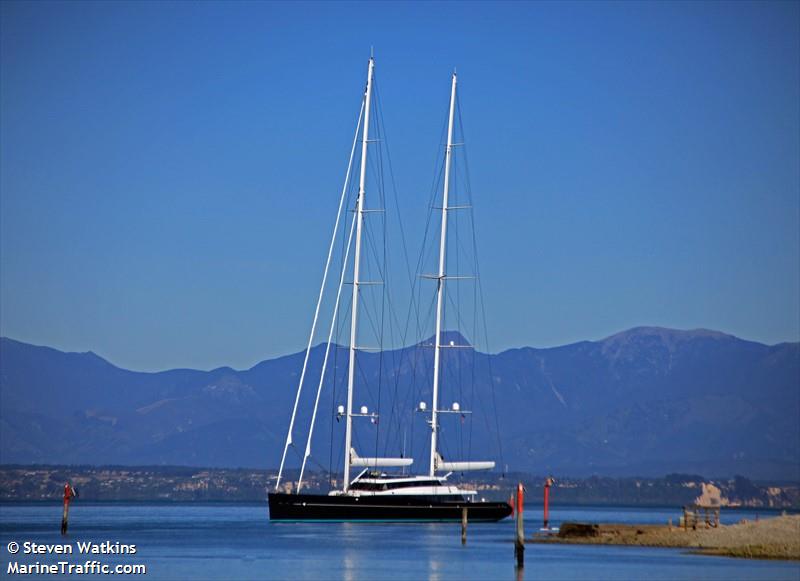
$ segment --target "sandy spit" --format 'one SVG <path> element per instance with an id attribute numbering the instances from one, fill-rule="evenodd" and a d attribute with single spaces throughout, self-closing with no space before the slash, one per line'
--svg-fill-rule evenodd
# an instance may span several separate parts
<path id="1" fill-rule="evenodd" d="M 696 553 L 746 558 L 800 560 L 800 515 L 787 515 L 758 521 L 743 521 L 737 524 L 710 528 L 701 525 L 696 530 L 657 525 L 600 524 L 597 536 L 575 536 L 561 537 L 553 535 L 536 535 L 526 542 L 541 543 L 595 544 L 623 545 L 657 547 L 677 547 L 694 549 Z"/>

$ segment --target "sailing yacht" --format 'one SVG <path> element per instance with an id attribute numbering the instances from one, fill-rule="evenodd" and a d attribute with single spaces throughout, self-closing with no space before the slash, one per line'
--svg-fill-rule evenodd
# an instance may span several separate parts
<path id="1" fill-rule="evenodd" d="M 445 270 L 446 263 L 448 207 L 457 79 L 455 72 L 452 77 L 441 210 L 441 223 L 437 275 L 428 275 L 437 283 L 433 368 L 432 400 L 430 409 L 421 401 L 416 411 L 430 416 L 430 455 L 426 475 L 391 474 L 383 469 L 406 468 L 413 464 L 413 458 L 362 457 L 357 454 L 353 441 L 353 419 L 377 417 L 362 406 L 359 412 L 353 411 L 353 396 L 356 373 L 356 359 L 360 351 L 357 340 L 359 305 L 359 285 L 368 283 L 360 279 L 362 231 L 365 209 L 365 178 L 373 85 L 374 59 L 370 57 L 366 85 L 358 126 L 361 130 L 361 160 L 358 193 L 350 234 L 355 230 L 347 394 L 346 406 L 339 406 L 337 418 L 345 421 L 345 443 L 343 487 L 325 494 L 301 493 L 304 470 L 310 453 L 311 439 L 331 341 L 329 336 L 305 453 L 297 487 L 293 492 L 279 492 L 288 448 L 294 443 L 292 433 L 322 298 L 321 289 L 297 394 L 275 489 L 268 496 L 270 519 L 277 522 L 312 521 L 434 522 L 461 521 L 464 508 L 470 522 L 494 522 L 509 516 L 513 510 L 507 502 L 487 502 L 477 498 L 477 492 L 448 482 L 448 477 L 454 472 L 493 469 L 494 461 L 446 462 L 439 451 L 440 414 L 463 413 L 456 402 L 450 409 L 440 409 L 439 395 L 442 349 L 453 345 L 442 345 L 443 331 L 444 283 L 448 276 Z M 342 270 L 334 315 L 336 319 L 344 274 Z M 323 281 L 325 288 L 333 243 L 332 239 Z M 358 127 L 348 168 L 349 175 L 358 138 Z M 348 260 L 350 244 L 348 240 L 344 261 Z M 339 214 L 345 195 L 343 190 Z"/>

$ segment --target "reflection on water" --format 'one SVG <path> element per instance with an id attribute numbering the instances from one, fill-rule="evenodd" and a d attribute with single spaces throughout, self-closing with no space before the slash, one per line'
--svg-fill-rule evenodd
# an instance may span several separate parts
<path id="1" fill-rule="evenodd" d="M 523 581 L 524 579 L 524 567 L 518 567 L 520 566 L 516 567 L 516 581 Z"/>
<path id="2" fill-rule="evenodd" d="M 357 570 L 356 563 L 357 559 L 355 555 L 351 549 L 346 549 L 344 557 L 344 577 L 345 581 L 355 581 L 357 578 L 356 572 Z"/>
<path id="3" fill-rule="evenodd" d="M 441 564 L 439 560 L 435 557 L 433 555 L 429 555 L 428 560 L 429 565 L 428 574 L 428 579 L 431 581 L 440 581 L 441 579 L 440 570 Z"/>
<path id="4" fill-rule="evenodd" d="M 424 579 L 443 581 L 470 579 L 524 580 L 525 568 L 516 568 L 513 548 L 514 528 L 511 520 L 492 524 L 470 524 L 466 546 L 461 545 L 460 524 L 368 524 L 342 523 L 272 524 L 266 519 L 263 505 L 94 505 L 83 503 L 72 508 L 69 541 L 85 540 L 136 543 L 138 551 L 134 559 L 126 556 L 121 562 L 147 564 L 149 579 L 346 579 Z M 690 555 L 680 550 L 598 546 L 538 545 L 526 545 L 525 557 L 528 579 L 646 579 L 650 581 L 700 578 L 721 581 L 731 579 L 800 579 L 800 563 L 773 561 L 750 561 Z M 3 568 L 7 567 L 5 546 L 11 541 L 24 542 L 61 543 L 59 505 L 0 505 L 0 550 L 4 555 Z M 564 520 L 666 523 L 676 512 L 666 509 L 647 509 L 554 507 L 551 521 L 556 527 Z M 18 562 L 56 562 L 64 556 L 20 556 Z M 541 524 L 539 515 L 533 509 L 527 513 L 529 536 Z M 755 513 L 728 511 L 726 523 L 755 517 Z"/>

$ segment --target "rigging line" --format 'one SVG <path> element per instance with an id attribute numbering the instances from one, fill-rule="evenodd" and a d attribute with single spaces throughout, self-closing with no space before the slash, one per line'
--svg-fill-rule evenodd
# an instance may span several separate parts
<path id="1" fill-rule="evenodd" d="M 398 444 L 403 427 L 401 421 L 404 415 L 401 410 L 405 410 L 409 408 L 409 396 L 413 396 L 413 376 L 412 379 L 412 386 L 405 390 L 405 395 L 402 400 L 402 406 L 399 402 L 398 394 L 403 362 L 404 359 L 413 357 L 414 350 L 413 346 L 404 347 L 400 348 L 400 363 L 396 368 L 396 372 L 394 380 L 394 390 L 393 401 L 388 424 L 396 423 L 398 440 Z M 384 455 L 387 453 L 389 441 L 387 441 L 384 447 Z M 410 366 L 413 366 L 413 362 L 410 362 Z M 407 353 L 412 353 L 412 355 L 407 355 Z"/>
<path id="2" fill-rule="evenodd" d="M 473 308 L 472 321 L 472 334 L 474 343 L 479 341 L 478 333 L 477 284 L 472 286 L 472 304 Z M 476 376 L 476 366 L 478 359 L 477 350 L 475 347 L 471 353 L 470 372 L 470 400 L 475 402 Z M 470 418 L 468 441 L 468 451 L 471 458 L 472 455 L 472 445 L 475 422 Z"/>
<path id="3" fill-rule="evenodd" d="M 455 254 L 455 272 L 460 274 L 462 272 L 460 266 L 461 262 L 460 241 L 460 226 L 462 219 L 458 216 L 454 216 L 452 222 L 453 228 L 452 228 L 455 240 L 455 252 L 450 254 Z M 459 204 L 459 189 L 460 183 L 457 178 L 460 165 L 458 155 L 451 155 L 451 163 L 453 167 L 453 185 L 452 189 L 454 206 Z M 463 329 L 464 325 L 462 320 L 461 305 L 461 285 L 456 283 L 455 288 L 456 299 L 453 307 L 456 313 L 457 329 Z M 459 400 L 464 406 L 462 376 L 462 358 L 461 353 L 457 351 L 454 358 L 457 360 L 457 372 L 455 380 L 458 386 Z M 459 452 L 462 458 L 464 452 L 463 431 L 463 423 L 459 423 L 458 431 L 459 441 Z M 452 292 L 446 294 L 448 299 L 452 301 Z"/>
<path id="4" fill-rule="evenodd" d="M 376 86 L 376 95 L 379 105 L 376 107 L 384 139 L 381 144 L 385 145 L 387 162 L 392 190 L 392 196 L 397 215 L 401 238 L 401 245 L 405 262 L 410 291 L 409 315 L 405 326 L 401 327 L 399 321 L 395 321 L 400 333 L 400 346 L 399 363 L 393 353 L 392 360 L 394 367 L 398 370 L 394 384 L 394 394 L 389 424 L 394 417 L 397 404 L 397 394 L 399 387 L 400 374 L 399 370 L 402 366 L 406 351 L 405 347 L 408 330 L 408 322 L 411 311 L 415 308 L 414 295 L 414 285 L 415 279 L 411 270 L 405 231 L 400 210 L 398 193 L 389 148 L 389 141 L 386 135 L 385 124 L 383 118 L 383 110 L 379 90 Z M 391 303 L 391 295 L 388 283 L 386 289 L 387 297 L 390 307 L 390 328 L 397 317 Z M 398 435 L 401 427 L 398 414 Z M 386 445 L 388 448 L 388 439 Z"/>
<path id="5" fill-rule="evenodd" d="M 339 376 L 334 385 L 334 389 L 339 393 L 339 397 L 347 397 L 343 390 L 347 387 L 348 366 L 349 354 L 348 346 L 336 344 L 334 353 L 337 359 L 336 364 L 336 369 Z M 331 419 L 337 419 L 335 407 L 341 405 L 342 401 L 337 398 L 332 401 Z"/>
<path id="6" fill-rule="evenodd" d="M 338 354 L 339 348 L 337 344 L 334 348 L 334 360 L 332 384 L 331 397 L 330 431 L 329 444 L 329 450 L 328 481 L 329 489 L 332 489 L 333 485 L 332 480 L 332 471 L 334 440 L 334 423 L 333 419 L 335 414 L 337 377 L 338 365 Z"/>
<path id="7" fill-rule="evenodd" d="M 396 423 L 398 438 L 403 428 L 402 420 L 409 419 L 413 422 L 414 413 L 413 409 L 414 388 L 415 384 L 413 375 L 411 376 L 407 387 L 404 391 L 402 402 L 398 394 L 399 379 L 400 373 L 398 372 L 395 382 L 395 409 L 393 409 L 393 418 Z M 415 357 L 416 349 L 412 345 L 403 349 L 410 354 L 404 356 L 409 359 Z M 413 368 L 414 363 L 409 360 L 409 368 Z"/>
<path id="8" fill-rule="evenodd" d="M 422 328 L 421 310 L 422 302 L 422 290 L 423 286 L 419 280 L 415 280 L 412 290 L 412 304 L 408 312 L 406 320 L 404 333 L 407 335 L 409 325 L 411 321 L 412 307 L 414 316 L 416 343 L 424 340 Z M 420 271 L 424 262 L 425 254 L 424 249 L 428 238 L 433 211 L 429 211 L 423 242 L 423 246 L 421 250 L 417 261 L 416 270 Z M 433 297 L 436 297 L 434 292 Z"/>
<path id="9" fill-rule="evenodd" d="M 499 451 L 501 463 L 504 465 L 504 461 L 502 445 L 502 440 L 500 436 L 500 427 L 494 382 L 494 378 L 490 353 L 489 348 L 488 329 L 486 325 L 485 304 L 483 296 L 482 287 L 480 280 L 478 282 L 482 315 L 483 319 L 484 332 L 487 349 L 486 355 L 490 379 L 491 393 L 495 417 L 495 424 Z"/>
<path id="10" fill-rule="evenodd" d="M 360 444 L 359 431 L 355 429 L 352 431 L 351 449 L 357 450 L 362 449 Z M 345 453 L 349 454 L 350 452 L 349 450 L 345 450 Z"/>
<path id="11" fill-rule="evenodd" d="M 373 254 L 373 258 L 376 258 L 378 255 L 376 247 L 373 236 L 370 229 L 366 229 L 366 233 L 367 241 Z M 376 260 L 376 264 L 370 265 L 377 270 L 377 273 L 381 281 L 386 282 L 387 274 L 385 264 L 383 269 L 380 264 L 377 264 L 377 258 Z M 366 266 L 370 266 L 369 264 Z"/>
<path id="12" fill-rule="evenodd" d="M 369 388 L 369 378 L 366 373 L 366 372 L 362 366 L 362 360 L 367 357 L 363 356 L 356 358 L 356 369 L 359 377 L 362 381 L 361 383 L 367 388 L 362 390 L 366 395 L 370 406 L 375 410 L 375 400 L 371 390 Z"/>
<path id="13" fill-rule="evenodd" d="M 334 352 L 335 361 L 334 366 L 335 372 L 339 369 L 338 357 L 339 351 L 346 351 L 348 348 L 342 344 L 341 338 L 346 328 L 347 322 L 350 316 L 352 305 L 350 301 L 344 300 L 345 310 L 340 318 L 336 332 L 336 342 Z M 333 433 L 334 435 L 334 424 L 333 419 L 335 415 L 336 397 L 337 385 L 344 388 L 348 378 L 346 371 L 337 382 L 336 377 L 336 373 L 334 373 L 334 378 L 333 391 L 331 403 L 331 430 L 329 460 L 332 469 L 334 446 Z M 343 448 L 343 441 L 344 435 L 341 435 L 339 449 Z M 346 261 L 342 260 L 342 268 L 346 268 Z M 349 361 L 349 351 L 348 353 L 347 361 Z"/>
<path id="14" fill-rule="evenodd" d="M 340 430 L 340 436 L 337 449 L 340 451 L 344 451 L 346 439 L 346 435 L 344 430 Z M 342 482 L 344 479 L 344 474 L 342 470 Z"/>
<path id="15" fill-rule="evenodd" d="M 385 309 L 387 297 L 387 288 L 389 284 L 389 269 L 387 259 L 386 246 L 388 230 L 386 216 L 384 212 L 382 223 L 383 231 L 383 275 L 384 283 L 381 294 L 380 334 L 378 338 L 379 348 L 378 377 L 377 415 L 375 434 L 375 457 L 378 457 L 380 430 L 381 399 L 382 391 L 384 358 L 383 347 L 385 324 Z M 378 162 L 381 205 L 386 209 L 383 158 L 383 140 L 380 140 Z M 383 119 L 380 114 L 381 106 L 379 94 L 376 86 L 376 102 L 377 120 Z M 378 134 L 382 139 L 384 136 L 384 129 L 378 120 Z M 379 264 L 378 271 L 382 270 Z"/>
<path id="16" fill-rule="evenodd" d="M 487 322 L 486 321 L 485 304 L 483 292 L 483 286 L 480 277 L 480 269 L 477 248 L 474 212 L 470 212 L 472 225 L 473 243 L 473 250 L 476 267 L 477 284 L 478 294 L 480 301 L 484 335 L 486 343 L 486 353 L 488 368 L 490 379 L 490 385 L 494 411 L 498 447 L 501 463 L 505 465 L 503 456 L 502 441 L 500 434 L 500 428 L 494 383 L 494 379 L 491 361 Z M 465 170 L 467 186 L 467 192 L 470 205 L 473 205 L 468 158 L 467 147 L 464 145 L 463 150 Z M 457 94 L 458 113 L 460 130 L 462 137 L 462 142 L 466 142 L 464 135 L 463 122 L 459 97 Z"/>
<path id="17" fill-rule="evenodd" d="M 465 169 L 465 177 L 467 184 L 467 191 L 469 195 L 470 204 L 472 199 L 471 194 L 471 185 L 467 151 L 466 142 L 467 142 L 463 126 L 463 121 L 461 113 L 460 95 L 456 96 L 457 103 L 459 127 L 461 137 L 461 141 L 464 145 L 462 148 L 463 152 Z"/>
<path id="18" fill-rule="evenodd" d="M 313 463 L 324 473 L 326 472 L 326 469 L 324 465 L 313 457 L 310 457 L 309 460 Z M 299 488 L 298 491 L 299 493 Z"/>
<path id="19" fill-rule="evenodd" d="M 386 292 L 388 298 L 385 300 L 390 300 L 390 293 L 387 288 L 389 285 L 389 275 L 388 270 L 381 270 L 380 265 L 374 265 L 374 267 L 378 272 L 379 277 L 383 282 L 384 292 Z M 365 300 L 365 311 L 372 326 L 372 330 L 376 338 L 382 339 L 383 334 L 378 332 L 377 323 L 375 323 L 370 314 Z M 374 255 L 378 255 L 373 236 L 367 230 L 366 234 L 367 244 Z"/>
<path id="20" fill-rule="evenodd" d="M 389 322 L 390 326 L 392 325 L 393 317 L 396 319 L 396 314 L 393 309 L 393 303 L 390 290 L 387 287 L 385 291 L 386 295 L 385 303 L 382 303 L 382 308 L 389 308 Z M 393 350 L 392 350 L 392 361 L 397 361 Z M 381 331 L 381 342 L 384 335 Z M 382 316 L 385 316 L 385 313 L 382 313 Z M 395 322 L 399 324 L 399 320 Z M 381 349 L 381 353 L 383 353 L 383 349 Z M 390 286 L 387 283 L 386 287 Z M 401 350 L 402 353 L 402 347 Z"/>
<path id="21" fill-rule="evenodd" d="M 389 140 L 385 133 L 385 125 L 383 119 L 383 111 L 382 106 L 378 106 L 378 115 L 380 119 L 380 124 L 383 129 L 386 152 L 386 156 L 392 190 L 401 238 L 401 244 L 406 265 L 406 269 L 410 285 L 413 286 L 414 276 L 410 269 L 410 263 L 407 244 L 403 222 L 399 204 L 399 198 L 389 148 Z"/>
<path id="22" fill-rule="evenodd" d="M 397 400 L 402 367 L 404 360 L 410 357 L 407 353 L 413 353 L 413 348 L 404 346 L 405 341 L 404 338 L 400 348 L 399 363 L 395 354 L 395 350 L 392 351 L 392 356 L 394 367 L 396 371 L 394 382 L 394 392 L 390 418 L 386 425 L 391 425 L 396 418 L 398 431 L 398 438 L 402 426 L 400 422 L 400 414 L 397 409 L 398 404 Z M 387 292 L 388 296 L 387 300 L 387 304 L 390 313 L 389 322 L 390 326 L 394 323 L 399 327 L 400 325 L 397 319 L 390 293 Z M 408 398 L 409 394 L 407 393 L 403 403 L 404 405 L 408 405 Z"/>
<path id="23" fill-rule="evenodd" d="M 361 123 L 366 103 L 363 99 L 359 114 L 354 138 L 347 167 L 345 178 L 340 197 L 336 220 L 334 226 L 323 275 L 308 342 L 289 426 L 286 440 L 275 488 L 277 491 L 281 480 L 288 447 L 292 444 L 292 434 L 311 349 L 327 280 L 328 272 L 332 257 L 347 189 L 350 178 L 354 155 L 358 138 L 358 133 Z"/>
<path id="24" fill-rule="evenodd" d="M 427 257 L 429 260 L 433 252 L 433 245 L 429 245 L 428 241 L 431 230 L 431 224 L 433 217 L 434 210 L 433 205 L 433 197 L 429 202 L 429 210 L 422 243 L 415 270 L 419 273 L 421 270 L 426 258 L 426 247 L 429 247 Z M 421 300 L 422 285 L 416 280 L 415 284 L 417 291 L 417 310 L 415 311 L 416 321 L 416 333 L 419 340 L 421 340 L 421 329 L 419 315 L 419 308 Z M 443 167 L 440 173 L 440 178 L 443 171 Z"/>
<path id="25" fill-rule="evenodd" d="M 391 400 L 391 405 L 389 419 L 386 423 L 387 429 L 392 426 L 392 420 L 394 419 L 397 402 L 397 389 L 400 370 L 404 354 L 403 340 L 401 340 L 399 349 L 390 349 L 391 367 L 394 371 L 395 376 L 394 383 L 394 394 Z M 392 299 L 391 284 L 386 283 L 385 292 L 386 296 L 385 305 L 389 312 L 388 318 L 389 336 L 395 338 L 395 323 L 399 324 Z M 396 434 L 399 439 L 399 436 L 401 427 L 398 421 L 398 430 Z M 385 449 L 388 448 L 389 442 L 388 436 L 386 439 Z M 388 240 L 386 244 L 388 247 Z"/>
<path id="26" fill-rule="evenodd" d="M 384 246 L 383 250 L 384 258 L 384 268 L 386 275 L 387 282 L 382 289 L 381 314 L 380 329 L 381 327 L 380 344 L 379 376 L 378 383 L 378 403 L 377 412 L 380 416 L 376 421 L 376 431 L 375 456 L 378 457 L 379 447 L 379 436 L 381 432 L 380 417 L 382 410 L 382 393 L 384 378 L 384 346 L 386 310 L 386 306 L 390 299 L 389 290 L 389 275 L 387 251 L 387 236 L 384 234 Z M 386 224 L 384 220 L 384 228 L 386 228 Z M 391 327 L 391 315 L 390 318 L 390 329 Z"/>
<path id="27" fill-rule="evenodd" d="M 432 295 L 429 307 L 425 319 L 426 321 L 431 322 L 433 317 L 433 312 L 435 308 L 436 300 L 436 295 L 435 290 Z M 428 338 L 427 337 L 421 338 L 421 342 Z M 426 347 L 429 347 L 429 345 L 422 345 Z"/>
<path id="28" fill-rule="evenodd" d="M 383 165 L 385 144 L 384 145 L 385 135 L 385 129 L 382 123 L 382 116 L 380 112 L 382 105 L 376 85 L 375 97 L 376 101 L 376 125 L 378 141 L 378 154 L 377 161 L 378 169 L 379 195 L 381 203 L 381 207 L 386 208 L 385 185 L 385 174 Z"/>
<path id="29" fill-rule="evenodd" d="M 351 313 L 351 305 L 348 303 L 351 301 L 345 301 L 345 309 L 342 317 L 339 317 L 339 323 L 340 325 L 337 329 L 337 345 L 346 351 L 349 347 L 345 344 L 341 342 L 341 337 L 346 329 L 347 321 L 345 320 Z"/>
<path id="30" fill-rule="evenodd" d="M 367 388 L 362 390 L 366 395 L 369 405 L 372 409 L 376 409 L 376 403 L 372 392 L 369 388 L 369 379 L 363 366 L 363 360 L 369 358 L 362 355 L 362 357 L 357 357 L 355 361 L 356 363 L 356 372 L 361 380 L 361 384 Z M 357 439 L 355 449 L 360 449 L 360 443 Z M 356 432 L 354 429 L 353 434 L 356 438 Z"/>
<path id="31" fill-rule="evenodd" d="M 383 349 L 383 339 L 385 319 L 386 289 L 388 285 L 388 280 L 382 291 L 383 296 L 381 303 L 379 350 L 378 383 L 377 408 L 378 417 L 376 421 L 375 440 L 375 456 L 378 457 L 379 445 L 380 425 L 381 401 L 383 378 L 383 360 L 384 356 Z M 385 261 L 386 249 L 385 235 L 384 238 L 384 259 Z"/>
<path id="32" fill-rule="evenodd" d="M 349 317 L 351 305 L 349 301 L 345 301 L 346 308 L 343 317 L 340 317 L 336 330 L 336 336 L 334 352 L 334 368 L 332 384 L 330 423 L 329 454 L 329 488 L 333 488 L 332 474 L 334 450 L 335 446 L 334 441 L 334 420 L 337 401 L 336 395 L 339 382 L 343 383 L 347 376 L 345 373 L 340 380 L 336 380 L 339 368 L 339 354 L 343 330 Z M 338 255 L 341 257 L 340 266 L 340 271 L 344 271 L 347 267 L 347 262 L 344 258 L 346 237 L 346 229 L 342 227 L 341 238 L 341 247 Z M 356 187 L 355 182 L 351 179 L 351 185 L 349 189 L 348 197 L 349 202 L 354 208 L 357 204 L 353 201 Z"/>
<path id="33" fill-rule="evenodd" d="M 475 402 L 475 392 L 476 374 L 475 369 L 477 358 L 477 350 L 473 346 L 470 365 L 471 369 L 470 378 L 470 401 Z M 477 306 L 477 285 L 473 285 L 473 325 L 472 332 L 473 342 L 477 341 L 478 337 L 477 324 L 478 319 Z M 468 456 L 472 458 L 472 442 L 474 422 L 470 419 L 468 434 Z"/>
<path id="34" fill-rule="evenodd" d="M 482 280 L 480 276 L 480 266 L 477 248 L 477 243 L 475 227 L 474 213 L 471 212 L 473 237 L 473 244 L 476 268 L 478 295 L 480 300 L 480 306 L 484 337 L 486 344 L 486 358 L 489 376 L 489 380 L 495 419 L 495 425 L 498 448 L 501 464 L 505 466 L 502 444 L 502 439 L 500 435 L 500 427 L 496 397 L 495 385 L 490 352 L 490 348 L 483 290 Z"/>
<path id="35" fill-rule="evenodd" d="M 446 146 L 447 140 L 446 135 L 449 118 L 449 103 L 447 103 L 443 110 L 443 114 L 441 118 L 443 119 L 441 130 L 440 129 L 438 144 L 436 148 L 436 154 L 434 158 L 434 166 L 432 174 L 434 178 L 434 183 L 432 184 L 431 199 L 434 198 L 439 189 L 439 181 L 437 178 L 437 174 L 441 175 L 444 170 L 444 159 L 446 151 Z"/>
<path id="36" fill-rule="evenodd" d="M 335 423 L 331 418 L 331 435 L 329 453 L 330 461 L 330 466 L 328 470 L 329 482 L 329 490 L 333 489 L 335 485 L 335 476 L 339 473 L 332 470 L 332 458 L 334 454 L 334 449 L 337 449 L 337 455 L 338 457 L 338 452 L 343 446 L 344 433 L 342 433 L 338 442 L 334 442 L 334 432 L 333 427 Z"/>
<path id="37" fill-rule="evenodd" d="M 454 310 L 456 310 L 456 315 L 457 327 L 456 331 L 459 332 L 458 329 L 466 328 L 466 324 L 463 318 L 456 302 L 454 302 L 452 295 L 448 294 L 446 298 L 449 303 Z M 470 345 L 474 348 L 474 335 L 473 338 L 473 344 Z M 468 341 L 470 340 L 466 337 L 464 337 Z"/>
<path id="38" fill-rule="evenodd" d="M 391 442 L 393 425 L 397 404 L 397 394 L 395 390 L 390 401 L 390 405 L 387 422 L 385 422 L 386 428 L 386 436 L 384 440 L 384 451 L 387 450 Z M 386 377 L 387 389 L 391 389 L 393 383 L 397 385 L 396 380 L 392 378 L 392 374 L 396 378 L 399 374 L 399 369 L 397 365 L 397 355 L 395 349 L 391 349 L 389 353 L 390 361 L 387 367 L 395 371 L 387 371 L 388 376 Z M 393 330 L 392 318 L 390 315 L 388 319 L 389 333 L 391 337 Z M 394 434 L 395 439 L 399 438 L 401 427 L 398 421 L 397 430 Z M 375 456 L 379 456 L 377 447 Z"/>
<path id="39" fill-rule="evenodd" d="M 478 404 L 476 408 L 482 410 L 490 409 L 486 405 L 483 397 L 480 391 L 476 391 L 476 399 Z M 489 421 L 489 412 L 485 413 L 480 413 L 480 415 L 484 421 L 485 426 L 488 434 L 492 432 L 492 427 Z M 489 382 L 491 383 L 491 377 Z M 490 388 L 491 390 L 491 384 Z"/>
<path id="40" fill-rule="evenodd" d="M 325 378 L 330 350 L 331 342 L 337 319 L 346 270 L 346 265 L 349 255 L 356 223 L 357 214 L 354 214 L 352 219 L 344 258 L 345 268 L 342 268 L 339 280 L 336 297 L 334 303 L 334 309 L 329 331 L 319 380 L 304 454 L 300 474 L 298 481 L 297 488 L 298 493 L 300 492 L 307 459 L 311 453 L 311 444 L 321 393 Z"/>
<path id="41" fill-rule="evenodd" d="M 413 359 L 412 368 L 411 387 L 410 385 L 408 392 L 411 395 L 412 407 L 415 400 L 416 390 L 416 366 L 418 351 L 417 347 L 413 347 L 412 356 Z M 410 417 L 410 448 L 408 453 L 408 457 L 414 458 L 414 433 L 415 429 L 414 412 L 410 412 L 406 412 Z"/>
<path id="42" fill-rule="evenodd" d="M 378 338 L 377 323 L 373 319 L 371 312 L 371 310 L 368 306 L 367 301 L 364 301 L 362 312 L 365 316 L 374 334 L 373 337 Z M 364 352 L 369 345 L 363 344 L 361 349 L 357 346 L 355 348 Z M 360 289 L 357 291 L 360 292 Z"/>
<path id="43" fill-rule="evenodd" d="M 391 326 L 392 317 L 397 317 L 393 309 L 389 282 L 388 283 L 389 274 L 387 269 L 385 276 L 384 287 L 383 291 L 385 298 L 381 303 L 381 316 L 380 333 L 378 332 L 377 325 L 374 321 L 369 310 L 365 308 L 365 312 L 374 332 L 379 339 L 381 350 L 380 349 L 381 357 L 383 354 L 383 347 L 384 327 L 385 323 L 384 319 L 386 306 L 389 306 L 389 317 Z M 374 241 L 368 234 L 367 239 L 368 243 L 374 250 Z M 384 240 L 384 255 L 386 252 L 386 243 Z M 393 361 L 395 360 L 393 350 Z"/>
<path id="44" fill-rule="evenodd" d="M 411 385 L 409 389 L 412 405 L 419 399 L 421 399 L 421 390 L 419 378 L 419 372 L 420 360 L 424 358 L 425 353 L 421 346 L 420 329 L 420 319 L 419 315 L 421 296 L 421 285 L 417 286 L 419 294 L 415 311 L 416 313 L 416 335 L 418 339 L 412 348 L 411 375 Z M 413 419 L 413 412 L 411 412 L 412 416 L 411 427 L 411 436 L 410 457 L 414 457 L 414 450 L 415 440 L 414 435 L 416 422 Z M 421 384 L 427 384 L 424 380 Z"/>
<path id="45" fill-rule="evenodd" d="M 418 370 L 421 358 L 424 360 L 425 352 L 420 343 L 424 340 L 422 336 L 420 316 L 420 309 L 422 297 L 422 286 L 412 273 L 411 299 L 404 329 L 404 337 L 407 336 L 408 329 L 413 311 L 415 323 L 415 334 L 417 341 L 409 350 L 411 354 L 411 385 L 407 394 L 414 400 L 419 393 Z M 447 112 L 443 117 L 444 121 L 440 133 L 439 144 L 436 149 L 436 155 L 434 159 L 434 166 L 433 177 L 429 195 L 428 212 L 423 238 L 417 260 L 415 271 L 419 272 L 425 256 L 425 249 L 427 245 L 433 213 L 433 204 L 444 169 L 444 164 L 440 162 L 444 156 L 443 137 L 447 127 Z M 414 457 L 414 432 L 416 423 L 413 419 L 412 412 L 410 447 L 409 457 Z"/>
<path id="46" fill-rule="evenodd" d="M 329 442 L 329 489 L 333 489 L 333 479 L 332 475 L 333 471 L 334 439 L 334 423 L 333 418 L 335 417 L 337 385 L 338 385 L 337 378 L 339 367 L 338 359 L 340 350 L 339 345 L 341 338 L 341 332 L 343 325 L 342 321 L 348 316 L 349 310 L 348 308 L 344 316 L 340 317 L 340 321 L 336 330 L 336 342 L 334 350 L 334 366 L 331 395 L 330 431 Z M 342 245 L 340 252 L 341 260 L 339 269 L 344 270 L 347 264 L 344 258 L 344 250 L 345 240 L 344 231 L 342 231 L 341 241 Z"/>
<path id="47" fill-rule="evenodd" d="M 410 290 L 410 297 L 409 314 L 415 306 L 414 297 L 414 286 L 415 278 L 411 272 L 405 233 L 399 205 L 397 190 L 389 148 L 389 141 L 386 135 L 385 125 L 383 117 L 382 103 L 377 108 L 384 139 L 381 145 L 385 144 L 387 161 L 392 189 L 393 199 L 397 213 L 401 237 L 401 241 Z M 408 316 L 406 326 L 401 328 L 399 320 L 395 321 L 400 333 L 400 354 L 398 363 L 393 351 L 392 360 L 395 368 L 399 369 L 402 365 L 405 353 L 405 347 L 408 330 Z M 390 328 L 397 316 L 392 306 L 390 285 L 386 284 L 386 290 L 390 311 Z M 396 397 L 399 384 L 399 373 L 396 374 L 392 413 L 393 415 L 396 404 Z M 387 245 L 388 232 L 383 244 Z M 376 91 L 380 103 L 379 91 Z M 388 266 L 387 268 L 387 279 L 388 277 Z"/>
<path id="48" fill-rule="evenodd" d="M 417 274 L 419 272 L 426 259 L 431 260 L 431 256 L 435 248 L 433 244 L 429 245 L 428 238 L 431 231 L 431 223 L 433 219 L 435 208 L 435 200 L 439 191 L 444 172 L 445 140 L 444 136 L 447 128 L 448 118 L 448 112 L 446 108 L 445 112 L 444 119 L 440 135 L 439 143 L 436 149 L 437 153 L 435 157 L 433 176 L 430 192 L 428 198 L 428 212 L 423 239 L 416 267 Z M 417 337 L 421 340 L 421 330 L 418 310 L 416 313 L 416 331 Z M 415 283 L 420 293 L 422 285 Z M 418 297 L 418 304 L 422 297 Z M 426 257 L 426 250 L 429 252 Z"/>
<path id="49" fill-rule="evenodd" d="M 295 454 L 296 454 L 298 458 L 301 458 L 299 451 L 293 443 L 290 447 Z"/>

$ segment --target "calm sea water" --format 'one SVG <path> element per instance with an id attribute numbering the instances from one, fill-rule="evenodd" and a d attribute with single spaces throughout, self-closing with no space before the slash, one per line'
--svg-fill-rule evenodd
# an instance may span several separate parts
<path id="1" fill-rule="evenodd" d="M 494 579 L 639 579 L 658 580 L 701 579 L 718 580 L 761 579 L 800 580 L 800 562 L 758 561 L 691 555 L 682 550 L 591 546 L 527 545 L 524 571 L 515 570 L 513 555 L 513 525 L 510 519 L 501 523 L 469 525 L 467 546 L 461 546 L 459 524 L 269 524 L 266 505 L 189 505 L 93 504 L 77 502 L 71 510 L 69 544 L 87 540 L 136 544 L 137 555 L 91 556 L 105 564 L 146 564 L 148 573 L 142 579 L 429 579 L 433 580 Z M 25 563 L 85 562 L 85 555 L 59 556 L 11 556 L 8 551 L 8 542 L 60 543 L 60 505 L 0 505 L 1 577 L 6 577 L 9 560 Z M 664 523 L 679 516 L 676 510 L 596 507 L 554 507 L 551 522 L 556 526 L 562 521 Z M 754 512 L 722 511 L 724 523 L 757 516 Z M 527 535 L 540 526 L 540 511 L 528 510 Z"/>

